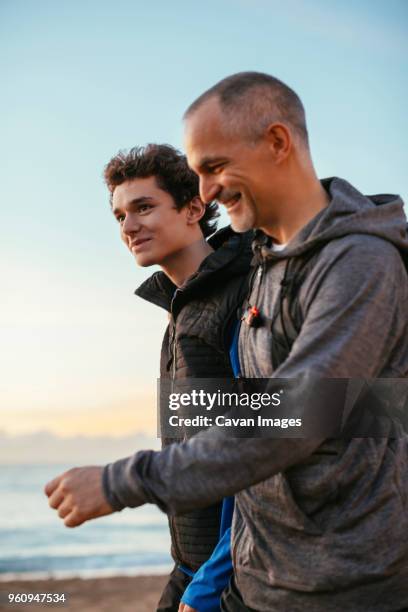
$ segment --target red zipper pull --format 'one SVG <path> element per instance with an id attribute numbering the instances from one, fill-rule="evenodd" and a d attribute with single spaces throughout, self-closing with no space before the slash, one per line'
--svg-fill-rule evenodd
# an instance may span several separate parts
<path id="1" fill-rule="evenodd" d="M 255 306 L 250 306 L 247 311 L 247 312 L 242 319 L 249 327 L 253 326 L 258 322 L 260 317 L 260 313 L 259 309 Z"/>

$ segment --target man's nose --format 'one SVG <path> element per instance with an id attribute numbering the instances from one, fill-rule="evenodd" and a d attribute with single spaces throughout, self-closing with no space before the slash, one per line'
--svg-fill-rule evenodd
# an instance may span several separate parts
<path id="1" fill-rule="evenodd" d="M 204 203 L 209 203 L 215 199 L 220 191 L 221 188 L 216 181 L 215 177 L 211 176 L 207 176 L 203 177 L 201 175 L 199 183 L 200 197 Z"/>
<path id="2" fill-rule="evenodd" d="M 125 236 L 129 236 L 139 231 L 141 227 L 141 225 L 138 219 L 131 215 L 126 215 L 123 221 L 122 226 L 122 232 Z"/>

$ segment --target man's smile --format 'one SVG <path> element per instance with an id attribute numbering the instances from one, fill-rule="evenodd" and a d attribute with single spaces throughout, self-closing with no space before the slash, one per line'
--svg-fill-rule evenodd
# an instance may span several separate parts
<path id="1" fill-rule="evenodd" d="M 230 212 L 241 199 L 241 195 L 242 194 L 239 193 L 235 194 L 227 200 L 217 200 L 222 204 L 223 204 L 228 212 Z"/>

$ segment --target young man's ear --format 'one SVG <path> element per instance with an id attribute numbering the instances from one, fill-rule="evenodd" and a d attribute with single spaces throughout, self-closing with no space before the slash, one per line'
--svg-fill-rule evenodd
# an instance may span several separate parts
<path id="1" fill-rule="evenodd" d="M 191 225 L 199 222 L 205 213 L 206 205 L 202 201 L 199 196 L 195 196 L 189 203 L 186 208 L 187 208 L 187 216 L 186 214 L 187 224 Z"/>

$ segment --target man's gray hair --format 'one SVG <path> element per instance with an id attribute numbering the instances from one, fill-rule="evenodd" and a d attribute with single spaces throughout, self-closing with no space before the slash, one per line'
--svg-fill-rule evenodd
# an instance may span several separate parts
<path id="1" fill-rule="evenodd" d="M 184 119 L 188 119 L 206 102 L 212 98 L 216 98 L 225 117 L 225 124 L 227 128 L 255 142 L 261 137 L 268 125 L 275 122 L 281 122 L 290 127 L 304 144 L 308 147 L 308 135 L 304 107 L 299 97 L 291 88 L 275 77 L 260 72 L 241 72 L 225 78 L 206 91 L 191 104 L 184 115 Z"/>

